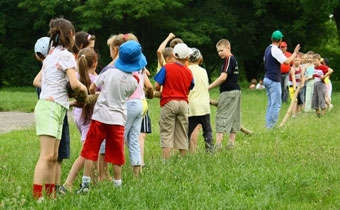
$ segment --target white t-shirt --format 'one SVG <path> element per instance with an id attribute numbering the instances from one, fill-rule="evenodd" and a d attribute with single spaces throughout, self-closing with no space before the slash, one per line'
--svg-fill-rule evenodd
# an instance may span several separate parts
<path id="1" fill-rule="evenodd" d="M 93 114 L 92 119 L 100 122 L 106 124 L 116 125 L 120 125 L 124 126 L 126 121 L 127 115 L 127 110 L 126 101 L 132 94 L 136 89 L 138 84 L 136 79 L 132 73 L 127 73 L 122 71 L 115 68 L 111 68 L 106 71 L 102 74 L 100 74 L 94 82 L 97 87 L 101 86 L 101 91 L 95 105 Z"/>
<path id="2" fill-rule="evenodd" d="M 65 48 L 59 46 L 55 48 L 52 48 L 47 56 L 43 62 L 42 71 L 42 75 L 41 88 L 42 90 L 40 95 L 40 99 L 50 100 L 55 102 L 59 104 L 69 110 L 69 98 L 67 93 L 66 84 L 68 80 L 66 73 L 66 69 L 76 69 L 76 61 L 74 55 Z"/>

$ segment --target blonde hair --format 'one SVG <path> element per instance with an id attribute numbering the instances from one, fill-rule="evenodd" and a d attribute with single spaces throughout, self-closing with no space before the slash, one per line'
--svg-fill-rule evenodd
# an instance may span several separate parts
<path id="1" fill-rule="evenodd" d="M 216 45 L 216 47 L 222 46 L 226 47 L 230 46 L 228 47 L 231 47 L 231 45 L 229 41 L 230 40 L 224 39 L 222 39 L 218 41 Z"/>
<path id="2" fill-rule="evenodd" d="M 321 63 L 321 58 L 322 58 L 320 54 L 315 53 L 313 56 L 313 60 L 319 60 Z"/>
<path id="3" fill-rule="evenodd" d="M 133 40 L 138 42 L 138 41 L 137 37 L 134 34 L 130 33 L 126 33 L 128 34 L 124 34 L 112 35 L 107 41 L 108 46 L 112 48 L 118 47 L 119 48 L 121 44 L 125 43 L 126 41 Z"/>
<path id="4" fill-rule="evenodd" d="M 173 48 L 169 47 L 165 47 L 167 48 L 164 48 L 163 52 L 162 52 L 164 59 L 169 58 L 167 57 L 172 57 L 173 55 Z"/>

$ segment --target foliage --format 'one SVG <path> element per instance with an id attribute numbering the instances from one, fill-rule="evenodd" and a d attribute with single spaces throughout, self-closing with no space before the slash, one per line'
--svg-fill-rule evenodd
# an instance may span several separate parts
<path id="1" fill-rule="evenodd" d="M 121 0 L 48 0 L 44 1 L 18 0 L 4 1 L 0 2 L 1 10 L 0 15 L 0 86 L 29 86 L 39 69 L 36 64 L 32 49 L 36 40 L 41 37 L 47 35 L 48 25 L 51 18 L 62 16 L 72 21 L 78 31 L 82 30 L 96 35 L 96 50 L 100 56 L 99 69 L 103 67 L 110 61 L 109 52 L 105 41 L 113 34 L 132 32 L 137 35 L 143 47 L 143 51 L 148 59 L 148 68 L 153 72 L 156 68 L 156 50 L 160 44 L 171 31 L 191 46 L 199 48 L 203 54 L 206 68 L 211 77 L 219 75 L 220 60 L 216 53 L 215 44 L 220 38 L 226 38 L 231 41 L 233 54 L 237 57 L 243 74 L 242 80 L 263 77 L 263 51 L 270 42 L 270 35 L 275 29 L 280 29 L 284 35 L 284 40 L 288 42 L 288 48 L 291 52 L 295 45 L 301 43 L 303 52 L 313 50 L 321 53 L 325 57 L 338 57 L 340 53 L 338 45 L 332 43 L 338 43 L 339 31 L 336 25 L 340 25 L 340 11 L 339 0 L 324 1 L 288 0 L 284 1 L 274 0 L 270 1 L 266 0 L 230 0 L 226 1 L 218 0 L 139 0 L 135 1 Z M 334 20 L 329 25 L 329 15 L 334 12 Z M 334 70 L 340 68 L 340 64 L 332 62 Z M 340 77 L 340 72 L 334 71 L 335 78 Z M 324 42 L 333 44 L 325 46 Z"/>

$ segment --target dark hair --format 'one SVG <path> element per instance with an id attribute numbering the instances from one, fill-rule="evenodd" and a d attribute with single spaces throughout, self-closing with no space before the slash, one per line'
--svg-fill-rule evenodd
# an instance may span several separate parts
<path id="1" fill-rule="evenodd" d="M 75 44 L 73 48 L 73 52 L 76 53 L 80 52 L 78 51 L 88 46 L 90 42 L 90 41 L 94 41 L 96 39 L 95 35 L 92 35 L 86 32 L 82 31 L 75 33 Z"/>
<path id="2" fill-rule="evenodd" d="M 74 46 L 74 42 L 73 35 L 75 34 L 75 30 L 73 24 L 69 21 L 63 18 L 59 18 L 55 19 L 52 19 L 49 24 L 50 29 L 49 31 L 50 39 L 50 43 L 53 47 L 62 46 L 67 49 L 71 51 L 73 46 Z"/>
<path id="3" fill-rule="evenodd" d="M 45 58 L 45 56 L 40 52 L 36 52 L 36 55 L 42 60 L 46 59 Z"/>
<path id="4" fill-rule="evenodd" d="M 178 38 L 175 38 L 171 40 L 169 46 L 172 48 L 174 48 L 177 44 L 182 43 L 184 43 L 182 39 Z"/>
<path id="5" fill-rule="evenodd" d="M 89 88 L 91 84 L 91 81 L 89 75 L 88 69 L 92 67 L 97 61 L 98 60 L 96 52 L 93 49 L 89 48 L 85 48 L 81 50 L 80 50 L 78 54 L 78 59 L 79 77 L 79 81 L 87 87 L 88 93 L 89 95 Z M 82 117 L 84 120 L 84 124 L 88 123 L 91 119 L 91 118 L 93 111 L 93 106 L 86 106 L 85 108 L 84 106 L 82 113 Z"/>

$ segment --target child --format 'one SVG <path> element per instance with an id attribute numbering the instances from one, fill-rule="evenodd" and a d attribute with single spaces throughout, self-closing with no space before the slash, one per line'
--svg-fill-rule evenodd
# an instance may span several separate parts
<path id="1" fill-rule="evenodd" d="M 263 84 L 263 80 L 261 80 L 263 79 L 259 80 L 259 82 L 256 86 L 257 91 L 258 90 L 262 90 L 265 89 L 265 88 Z"/>
<path id="2" fill-rule="evenodd" d="M 310 112 L 312 109 L 312 102 L 314 87 L 314 77 L 313 79 L 314 70 L 313 57 L 314 53 L 311 51 L 310 51 L 306 53 L 304 58 L 304 67 L 305 77 L 304 75 L 305 85 L 306 89 L 305 94 L 304 112 Z"/>
<path id="3" fill-rule="evenodd" d="M 239 74 L 238 63 L 236 59 L 231 52 L 231 46 L 230 42 L 226 39 L 222 39 L 217 42 L 216 46 L 218 54 L 220 58 L 224 59 L 222 67 L 220 76 L 208 87 L 209 90 L 215 87 L 219 86 L 220 92 L 220 97 L 219 97 L 216 115 L 216 149 L 222 148 L 223 134 L 228 132 L 229 136 L 229 141 L 226 148 L 231 148 L 235 145 L 236 133 L 240 131 L 241 123 L 241 91 L 240 87 L 238 83 L 238 76 Z"/>
<path id="4" fill-rule="evenodd" d="M 173 50 L 175 59 L 175 63 L 169 63 L 164 65 L 154 78 L 156 82 L 155 87 L 156 91 L 160 91 L 162 86 L 162 90 L 160 100 L 161 111 L 160 116 L 160 130 L 162 153 L 162 157 L 166 159 L 170 159 L 170 153 L 172 148 L 177 148 L 183 157 L 188 149 L 187 131 L 188 127 L 188 121 L 187 117 L 188 113 L 188 96 L 190 89 L 192 89 L 194 85 L 193 76 L 190 70 L 185 65 L 192 50 L 184 43 L 178 43 Z"/>
<path id="5" fill-rule="evenodd" d="M 97 54 L 93 49 L 89 48 L 85 48 L 80 50 L 78 54 L 78 67 L 79 71 L 78 78 L 80 82 L 86 86 L 88 90 L 91 84 L 98 76 L 96 72 L 95 72 L 98 62 Z M 91 117 L 93 112 L 93 107 L 87 107 L 81 108 L 75 107 L 73 108 L 74 120 L 76 125 L 80 133 L 82 143 L 84 143 L 90 124 Z M 68 191 L 72 191 L 72 185 L 78 173 L 84 166 L 85 159 L 80 155 L 74 162 L 65 182 L 60 188 L 60 192 L 64 194 Z M 73 105 L 72 101 L 70 105 Z"/>
<path id="6" fill-rule="evenodd" d="M 85 193 L 89 191 L 91 179 L 90 177 L 93 164 L 93 161 L 97 161 L 100 145 L 105 138 L 106 140 L 106 147 L 105 160 L 113 164 L 114 177 L 113 182 L 115 186 L 120 187 L 122 184 L 122 173 L 121 175 L 122 166 L 125 162 L 124 155 L 124 128 L 127 116 L 126 103 L 127 100 L 137 88 L 138 80 L 132 73 L 144 68 L 147 63 L 139 43 L 131 40 L 126 42 L 119 47 L 119 57 L 114 64 L 116 66 L 99 75 L 95 82 L 90 85 L 90 92 L 93 94 L 98 86 L 102 88 L 97 101 L 95 105 L 89 130 L 81 154 L 85 159 L 84 173 L 81 186 L 77 193 Z"/>
<path id="7" fill-rule="evenodd" d="M 210 98 L 208 89 L 209 81 L 207 73 L 205 69 L 199 66 L 203 62 L 203 58 L 199 50 L 195 48 L 192 48 L 192 52 L 189 57 L 189 68 L 193 74 L 195 82 L 195 87 L 190 91 L 189 96 L 189 106 L 188 131 L 189 147 L 191 152 L 195 152 L 197 145 L 197 137 L 191 138 L 193 132 L 195 128 L 198 124 L 201 124 L 203 129 L 203 135 L 205 144 L 205 148 L 208 152 L 213 150 L 213 143 L 212 130 L 210 122 L 210 103 L 209 105 Z"/>
<path id="8" fill-rule="evenodd" d="M 41 202 L 43 198 L 42 189 L 44 184 L 46 193 L 48 197 L 54 197 L 55 182 L 56 174 L 56 166 L 58 155 L 58 150 L 61 137 L 63 121 L 69 106 L 66 84 L 69 80 L 72 89 L 77 93 L 87 95 L 86 87 L 79 82 L 76 77 L 76 61 L 71 51 L 74 44 L 74 36 L 75 32 L 74 27 L 70 21 L 62 18 L 51 19 L 49 26 L 50 44 L 51 48 L 50 53 L 43 62 L 43 67 L 36 77 L 33 82 L 36 87 L 41 85 L 42 91 L 34 111 L 36 123 L 36 132 L 40 139 L 40 155 L 34 171 L 33 190 L 33 197 Z"/>
<path id="9" fill-rule="evenodd" d="M 296 90 L 299 86 L 303 87 L 304 85 L 304 79 L 303 74 L 304 76 L 304 70 L 301 65 L 301 60 L 300 56 L 296 56 L 291 67 L 289 71 L 289 79 L 288 83 L 289 89 L 290 98 L 292 101 Z M 303 102 L 301 98 L 301 93 L 299 92 L 297 96 L 297 98 L 294 102 L 292 110 L 292 117 L 295 117 L 297 113 L 301 112 L 302 108 Z"/>
<path id="10" fill-rule="evenodd" d="M 256 79 L 252 79 L 250 83 L 249 89 L 252 90 L 254 90 L 256 88 L 257 80 Z"/>
<path id="11" fill-rule="evenodd" d="M 58 193 L 60 188 L 61 170 L 63 159 L 69 159 L 70 155 L 70 142 L 69 127 L 67 113 L 66 113 L 63 121 L 62 134 L 58 150 L 58 155 L 56 171 L 55 184 L 55 189 Z M 35 56 L 37 60 L 41 62 L 45 59 L 48 54 L 49 45 L 50 39 L 49 37 L 43 37 L 39 39 L 36 41 L 34 49 L 35 51 Z M 37 88 L 38 100 L 40 97 L 41 89 L 38 85 Z"/>
<path id="12" fill-rule="evenodd" d="M 327 66 L 321 64 L 321 56 L 318 54 L 314 54 L 313 58 L 314 68 L 315 68 L 313 76 L 314 78 L 314 92 L 312 102 L 312 106 L 316 113 L 318 117 L 319 117 L 325 113 L 326 106 L 325 95 L 327 90 L 324 81 L 324 79 L 331 75 L 333 72 L 333 70 Z"/>
<path id="13" fill-rule="evenodd" d="M 146 69 L 142 69 L 137 73 L 134 74 L 139 78 L 139 83 L 135 92 L 131 95 L 127 101 L 127 120 L 125 125 L 124 132 L 125 141 L 128 147 L 130 160 L 130 163 L 133 168 L 133 172 L 135 176 L 138 176 L 141 170 L 142 162 L 141 147 L 139 142 L 139 138 L 143 117 L 146 113 L 147 104 L 143 103 L 145 99 L 144 86 L 150 94 L 147 95 L 153 95 L 153 88 L 151 83 L 146 74 Z"/>
<path id="14" fill-rule="evenodd" d="M 95 36 L 83 31 L 80 31 L 75 34 L 75 44 L 73 50 L 73 51 L 77 57 L 79 50 L 80 50 L 87 47 L 93 49 L 94 49 L 96 37 Z"/>

